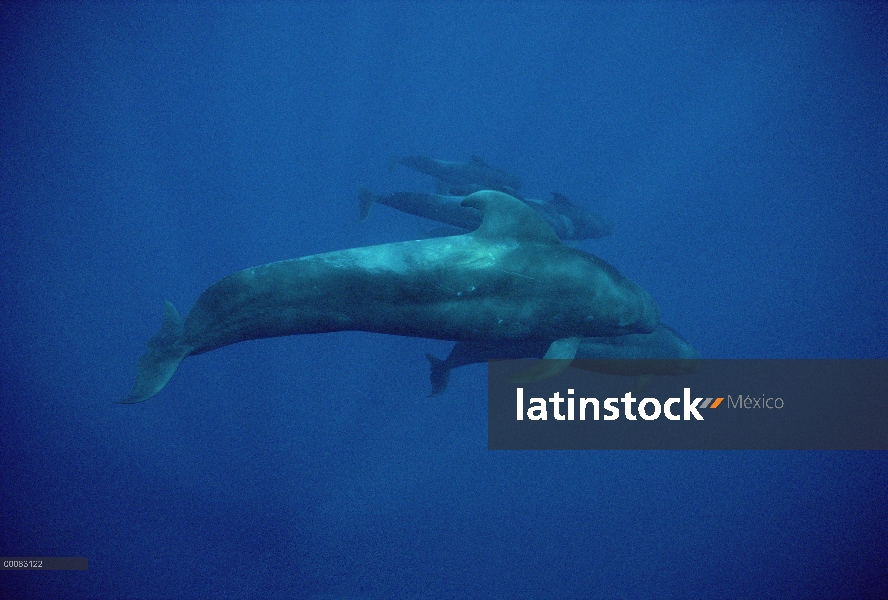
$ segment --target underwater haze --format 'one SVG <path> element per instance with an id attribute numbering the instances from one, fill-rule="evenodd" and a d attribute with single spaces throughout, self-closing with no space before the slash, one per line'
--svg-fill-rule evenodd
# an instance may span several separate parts
<path id="1" fill-rule="evenodd" d="M 487 450 L 487 367 L 479 364 L 454 371 L 445 394 L 430 398 L 428 353 L 445 357 L 449 342 L 354 332 L 274 338 L 238 344 L 187 359 L 162 393 L 139 405 L 121 405 L 135 378 L 136 361 L 160 326 L 166 299 L 185 313 L 208 285 L 239 269 L 295 257 L 421 237 L 436 224 L 379 205 L 360 223 L 357 192 L 434 191 L 431 179 L 392 162 L 391 156 L 420 155 L 463 162 L 474 155 L 523 180 L 522 194 L 548 200 L 554 190 L 614 222 L 612 236 L 570 243 L 606 260 L 656 298 L 663 320 L 710 358 L 887 358 L 888 336 L 888 10 L 878 3 L 459 2 L 195 3 L 1 3 L 0 19 L 0 556 L 88 556 L 88 571 L 0 572 L 0 596 L 7 598 L 888 598 L 888 455 L 884 452 L 548 452 Z"/>

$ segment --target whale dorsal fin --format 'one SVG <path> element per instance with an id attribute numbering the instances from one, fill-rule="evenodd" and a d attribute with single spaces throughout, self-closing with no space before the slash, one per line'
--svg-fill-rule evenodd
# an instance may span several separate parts
<path id="1" fill-rule="evenodd" d="M 532 241 L 540 243 L 562 244 L 553 229 L 531 208 L 523 202 L 505 193 L 489 190 L 482 190 L 469 195 L 462 201 L 461 205 L 479 209 L 483 214 L 483 219 L 479 228 L 473 232 L 473 235 L 484 237 L 507 237 L 523 241 Z"/>

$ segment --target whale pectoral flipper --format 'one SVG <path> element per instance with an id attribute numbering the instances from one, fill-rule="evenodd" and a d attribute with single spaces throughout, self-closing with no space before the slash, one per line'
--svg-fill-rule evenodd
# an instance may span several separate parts
<path id="1" fill-rule="evenodd" d="M 148 351 L 140 357 L 137 363 L 136 381 L 128 397 L 120 403 L 136 403 L 145 401 L 159 392 L 169 381 L 181 362 L 190 352 L 190 348 L 182 344 L 183 330 L 183 320 L 173 305 L 168 300 L 165 304 L 164 319 L 161 329 L 148 343 Z"/>
<path id="2" fill-rule="evenodd" d="M 361 187 L 359 194 L 359 201 L 360 221 L 363 222 L 368 218 L 373 204 L 375 200 L 375 196 L 365 187 Z"/>
<path id="3" fill-rule="evenodd" d="M 450 370 L 444 361 L 431 354 L 427 353 L 425 355 L 429 361 L 430 365 L 430 382 L 432 386 L 432 390 L 429 396 L 432 397 L 440 395 L 444 392 L 447 386 L 449 378 Z"/>
<path id="4" fill-rule="evenodd" d="M 630 394 L 634 396 L 639 396 L 647 389 L 654 378 L 654 374 L 648 374 L 646 375 L 642 375 L 638 378 L 633 386 L 630 390 Z"/>
<path id="5" fill-rule="evenodd" d="M 572 360 L 574 359 L 582 338 L 578 337 L 571 337 L 557 340 L 552 343 L 543 358 L 546 359 Z"/>
<path id="6" fill-rule="evenodd" d="M 557 340 L 552 343 L 544 357 L 544 361 L 510 379 L 514 383 L 528 383 L 548 378 L 557 375 L 569 367 L 575 356 L 582 338 L 578 337 L 571 337 Z"/>

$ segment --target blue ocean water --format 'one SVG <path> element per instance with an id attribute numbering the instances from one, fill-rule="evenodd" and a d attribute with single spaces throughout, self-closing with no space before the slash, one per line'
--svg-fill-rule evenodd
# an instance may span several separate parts
<path id="1" fill-rule="evenodd" d="M 481 364 L 454 372 L 446 395 L 429 399 L 427 352 L 446 355 L 447 342 L 360 333 L 301 336 L 243 343 L 187 359 L 164 391 L 142 405 L 117 405 L 131 387 L 137 359 L 160 326 L 164 299 L 185 312 L 209 284 L 244 267 L 321 252 L 415 238 L 433 224 L 378 206 L 364 224 L 358 221 L 357 191 L 432 191 L 428 178 L 388 163 L 392 154 L 467 160 L 472 154 L 523 178 L 525 194 L 546 199 L 555 190 L 614 221 L 614 235 L 575 244 L 605 259 L 656 297 L 663 318 L 709 358 L 888 357 L 888 10 L 868 3 L 665 3 L 335 2 L 327 3 L 3 3 L 0 7 L 0 521 L 0 556 L 87 556 L 89 571 L 0 572 L 0 596 L 11 598 L 888 598 L 888 455 L 880 452 L 488 452 L 485 367 Z"/>

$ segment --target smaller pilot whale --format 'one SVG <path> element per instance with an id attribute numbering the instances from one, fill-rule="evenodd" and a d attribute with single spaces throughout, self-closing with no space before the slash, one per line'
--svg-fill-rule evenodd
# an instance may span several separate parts
<path id="1" fill-rule="evenodd" d="M 362 221 L 367 218 L 374 203 L 382 204 L 409 214 L 433 220 L 469 231 L 477 229 L 481 222 L 482 214 L 476 209 L 462 205 L 463 196 L 408 192 L 376 195 L 363 187 L 359 193 L 360 216 Z M 597 239 L 612 234 L 613 224 L 596 213 L 571 203 L 564 195 L 555 192 L 551 202 L 525 198 L 519 199 L 538 213 L 552 228 L 561 240 Z"/>
<path id="2" fill-rule="evenodd" d="M 698 351 L 669 326 L 661 323 L 652 333 L 615 336 L 589 337 L 582 339 L 576 352 L 575 359 L 596 359 L 589 362 L 574 362 L 571 366 L 587 367 L 596 372 L 614 375 L 629 375 L 646 376 L 673 375 L 696 372 L 699 367 L 700 356 Z M 442 360 L 430 354 L 426 354 L 430 367 L 431 396 L 437 396 L 445 391 L 452 370 L 466 365 L 501 359 L 542 358 L 547 350 L 548 345 L 532 340 L 520 340 L 503 343 L 473 342 L 457 342 L 446 359 Z"/>
<path id="3" fill-rule="evenodd" d="M 448 161 L 413 155 L 399 158 L 393 157 L 393 163 L 400 164 L 419 172 L 433 177 L 443 185 L 436 186 L 438 190 L 452 195 L 467 195 L 484 189 L 502 191 L 509 193 L 516 192 L 521 186 L 520 178 L 490 166 L 477 156 L 472 156 L 469 162 Z"/>
<path id="4" fill-rule="evenodd" d="M 595 256 L 562 244 L 550 227 L 525 204 L 511 196 L 495 191 L 480 191 L 464 199 L 463 204 L 479 209 L 484 215 L 479 229 L 463 235 L 341 250 L 247 268 L 217 281 L 201 294 L 184 321 L 171 303 L 166 302 L 164 321 L 159 333 L 148 341 L 148 350 L 137 362 L 136 382 L 124 403 L 142 402 L 160 392 L 185 358 L 244 341 L 272 337 L 341 331 L 360 331 L 447 340 L 495 343 L 529 339 L 548 344 L 547 358 L 573 358 L 581 337 L 653 332 L 659 321 L 659 309 L 650 294 L 621 275 L 613 266 Z"/>

